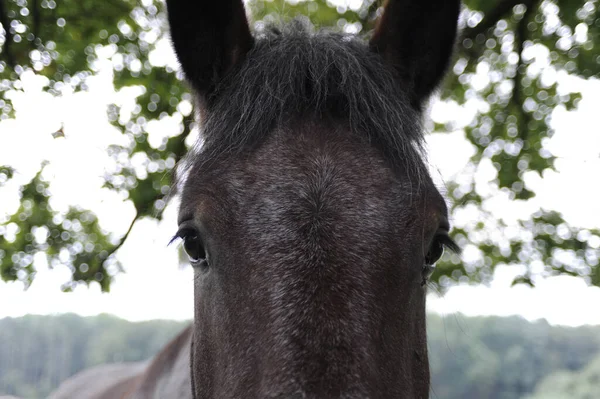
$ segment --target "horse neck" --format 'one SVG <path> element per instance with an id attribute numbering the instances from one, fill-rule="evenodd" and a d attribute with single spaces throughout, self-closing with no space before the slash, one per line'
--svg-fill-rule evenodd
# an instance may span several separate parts
<path id="1" fill-rule="evenodd" d="M 175 397 L 183 399 L 192 398 L 190 376 L 190 349 L 192 333 L 192 326 L 190 325 L 176 337 L 160 352 L 156 355 L 142 377 L 139 385 L 131 399 L 141 399 L 154 398 Z"/>

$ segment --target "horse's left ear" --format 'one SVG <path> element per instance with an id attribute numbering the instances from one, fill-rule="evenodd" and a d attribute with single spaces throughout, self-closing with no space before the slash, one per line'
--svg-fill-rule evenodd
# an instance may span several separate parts
<path id="1" fill-rule="evenodd" d="M 457 23 L 460 10 L 460 0 L 388 0 L 381 18 L 370 42 L 371 49 L 381 54 L 397 71 L 404 84 L 408 86 L 413 101 L 419 107 L 430 95 L 442 79 L 451 58 L 457 34 Z"/>
<path id="2" fill-rule="evenodd" d="M 200 95 L 204 97 L 208 96 L 218 83 L 230 69 L 240 62 L 252 47 L 254 42 L 250 32 L 242 0 L 166 0 L 172 41 L 179 61 L 187 78 Z"/>

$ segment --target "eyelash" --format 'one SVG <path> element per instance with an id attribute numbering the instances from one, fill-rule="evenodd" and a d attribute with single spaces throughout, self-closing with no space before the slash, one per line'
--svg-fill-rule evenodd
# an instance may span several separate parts
<path id="1" fill-rule="evenodd" d="M 458 255 L 462 252 L 459 246 L 450 236 L 446 234 L 442 234 L 437 237 L 437 238 L 443 246 L 445 248 Z"/>
<path id="2" fill-rule="evenodd" d="M 170 245 L 179 240 L 183 241 L 191 235 L 190 233 L 194 233 L 188 229 L 181 229 L 171 238 L 168 244 L 169 245 Z"/>

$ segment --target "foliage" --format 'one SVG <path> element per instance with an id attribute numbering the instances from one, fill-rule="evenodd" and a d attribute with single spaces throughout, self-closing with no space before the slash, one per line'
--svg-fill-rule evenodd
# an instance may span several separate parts
<path id="1" fill-rule="evenodd" d="M 517 317 L 502 318 L 496 317 L 484 317 L 470 318 L 459 315 L 443 318 L 429 314 L 428 323 L 428 340 L 430 348 L 429 354 L 431 364 L 433 392 L 440 398 L 490 398 L 507 399 L 520 398 L 532 392 L 542 379 L 556 370 L 569 370 L 576 374 L 585 368 L 587 364 L 600 354 L 600 340 L 597 327 L 566 328 L 549 326 L 545 321 L 529 323 Z"/>
<path id="2" fill-rule="evenodd" d="M 466 0 L 456 60 L 441 92 L 443 101 L 478 110 L 465 126 L 453 121 L 432 123 L 433 131 L 463 130 L 474 151 L 468 168 L 447 184 L 453 215 L 469 213 L 477 215 L 457 224 L 454 235 L 459 244 L 477 255 L 467 262 L 447 254 L 432 276 L 432 284 L 442 289 L 458 282 L 489 282 L 497 265 L 524 265 L 524 272 L 514 282 L 533 284 L 541 276 L 564 274 L 582 276 L 588 283 L 600 285 L 600 273 L 596 272 L 600 255 L 600 231 L 571 227 L 556 210 L 538 208 L 531 216 L 511 222 L 500 216 L 489 200 L 502 196 L 513 202 L 530 204 L 536 193 L 528 186 L 527 179 L 532 173 L 542 176 L 556 167 L 556 157 L 546 148 L 553 134 L 552 117 L 555 110 L 575 110 L 581 95 L 567 91 L 556 77 L 561 73 L 586 79 L 600 77 L 600 59 L 595 50 L 600 44 L 600 5 L 598 0 Z M 5 121 L 15 116 L 12 98 L 24 90 L 22 78 L 27 70 L 47 78 L 45 90 L 57 97 L 68 90 L 87 91 L 86 79 L 110 65 L 116 90 L 136 89 L 135 106 L 130 109 L 116 104 L 107 109 L 107 118 L 122 133 L 125 143 L 108 148 L 116 166 L 105 177 L 106 187 L 123 194 L 134 206 L 137 214 L 131 224 L 143 217 L 160 218 L 166 203 L 175 163 L 187 152 L 186 140 L 194 128 L 191 115 L 191 98 L 179 72 L 168 61 L 163 48 L 168 42 L 164 4 L 156 0 L 105 0 L 100 8 L 93 0 L 0 0 L 0 68 L 0 119 Z M 68 214 L 52 209 L 50 190 L 37 190 L 39 175 L 21 189 L 21 209 L 4 219 L 0 216 L 0 270 L 3 279 L 32 282 L 36 267 L 31 261 L 38 252 L 45 252 L 51 266 L 57 261 L 70 266 L 74 281 L 63 286 L 99 281 L 103 290 L 109 290 L 111 278 L 120 269 L 115 254 L 128 235 L 115 240 L 97 224 L 91 211 L 74 208 Z M 249 5 L 258 31 L 269 22 L 305 15 L 316 25 L 367 36 L 381 10 L 375 1 L 352 2 L 352 6 L 333 6 L 327 1 L 252 0 Z M 165 132 L 159 143 L 150 139 L 150 132 L 166 120 L 175 120 L 180 128 Z M 474 180 L 477 173 L 491 164 L 493 173 L 483 191 Z M 0 187 L 15 171 L 0 164 Z M 45 229 L 54 240 L 40 243 L 34 239 L 38 230 Z M 80 219 L 81 230 L 75 234 L 62 221 Z M 143 170 L 135 167 L 133 159 L 142 160 Z M 64 232 L 69 233 L 69 239 L 59 240 Z M 66 250 L 69 256 L 56 257 Z"/>
<path id="3" fill-rule="evenodd" d="M 42 179 L 41 170 L 31 182 L 22 187 L 21 195 L 23 199 L 17 213 L 8 219 L 6 227 L 0 227 L 0 257 L 18 267 L 2 268 L 3 277 L 9 280 L 18 279 L 30 284 L 35 275 L 34 258 L 37 254 L 45 255 L 47 263 L 51 265 L 66 264 L 71 269 L 74 280 L 96 281 L 101 285 L 102 289 L 108 291 L 110 283 L 105 267 L 112 261 L 107 259 L 110 252 L 114 252 L 115 245 L 111 244 L 99 227 L 97 217 L 91 212 L 72 207 L 64 214 L 53 212 L 48 202 L 48 183 Z M 68 285 L 63 288 L 68 291 L 72 287 Z"/>
<path id="4" fill-rule="evenodd" d="M 477 115 L 465 128 L 466 137 L 476 150 L 471 159 L 474 173 L 463 175 L 460 183 L 448 183 L 448 193 L 454 201 L 453 214 L 475 208 L 479 216 L 457 228 L 455 234 L 459 245 L 477 247 L 479 258 L 467 265 L 454 259 L 439 266 L 434 278 L 448 285 L 453 280 L 487 281 L 496 266 L 526 264 L 527 270 L 516 282 L 533 284 L 536 277 L 561 274 L 583 276 L 589 283 L 600 284 L 596 269 L 599 253 L 598 230 L 590 231 L 569 226 L 558 212 L 548 209 L 537 209 L 530 218 L 511 223 L 497 216 L 497 210 L 483 205 L 490 197 L 506 194 L 513 201 L 525 202 L 536 195 L 527 188 L 526 175 L 535 173 L 543 177 L 545 172 L 555 169 L 556 157 L 545 147 L 553 134 L 552 123 L 553 112 L 558 109 L 574 110 L 580 98 L 579 93 L 566 93 L 556 76 L 561 71 L 583 78 L 600 77 L 600 60 L 592 49 L 600 44 L 600 8 L 597 1 L 464 1 L 468 8 L 465 27 L 458 50 L 458 57 L 441 97 L 460 104 L 471 104 L 479 108 Z M 489 183 L 487 199 L 478 193 L 475 182 L 476 170 L 483 166 L 484 161 L 492 162 L 496 175 Z"/>
<path id="5" fill-rule="evenodd" d="M 444 318 L 430 313 L 428 317 L 429 339 L 429 353 L 432 371 L 432 398 L 457 399 L 510 399 L 523 397 L 533 393 L 533 398 L 571 397 L 575 399 L 597 397 L 598 359 L 600 355 L 600 327 L 567 328 L 550 326 L 545 322 L 530 323 L 516 317 L 507 318 L 489 317 L 468 318 L 460 315 Z M 0 320 L 0 394 L 11 394 L 33 399 L 44 397 L 62 381 L 80 370 L 103 363 L 146 360 L 152 356 L 184 327 L 185 323 L 169 321 L 156 321 L 132 323 L 106 315 L 88 318 L 71 315 L 55 316 L 27 316 L 23 318 Z M 595 396 L 577 396 L 575 392 L 595 392 Z M 552 397 L 548 392 L 561 393 Z"/>
<path id="6" fill-rule="evenodd" d="M 590 362 L 588 366 L 580 372 L 576 373 L 564 370 L 558 371 L 547 376 L 540 382 L 533 395 L 525 397 L 528 399 L 560 399 L 564 398 L 581 399 L 596 399 L 600 394 L 600 356 L 597 356 L 594 361 Z"/>
<path id="7" fill-rule="evenodd" d="M 14 176 L 14 169 L 10 167 L 6 166 L 1 166 L 0 169 L 0 187 Z"/>

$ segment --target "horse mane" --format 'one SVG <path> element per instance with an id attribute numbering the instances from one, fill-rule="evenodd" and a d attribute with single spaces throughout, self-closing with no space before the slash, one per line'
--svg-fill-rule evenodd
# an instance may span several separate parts
<path id="1" fill-rule="evenodd" d="M 414 176 L 420 177 L 423 172 L 423 132 L 419 107 L 411 103 L 395 72 L 380 55 L 370 50 L 364 40 L 355 36 L 323 31 L 314 31 L 305 23 L 297 20 L 281 29 L 266 29 L 257 35 L 254 46 L 242 62 L 231 70 L 204 102 L 202 136 L 196 149 L 187 157 L 187 167 L 198 166 L 224 153 L 240 153 L 262 142 L 274 129 L 284 127 L 293 120 L 308 117 L 333 120 L 346 126 L 351 132 L 367 142 L 381 149 L 386 157 L 395 165 L 401 164 Z"/>

